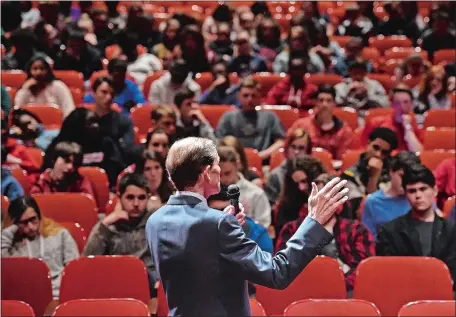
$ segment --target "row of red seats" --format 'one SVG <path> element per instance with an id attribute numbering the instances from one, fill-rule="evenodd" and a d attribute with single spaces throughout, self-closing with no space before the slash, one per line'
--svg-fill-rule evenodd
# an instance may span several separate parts
<path id="1" fill-rule="evenodd" d="M 35 258 L 2 258 L 2 300 L 20 300 L 28 303 L 39 316 L 52 307 L 75 299 L 118 298 L 134 298 L 148 305 L 150 300 L 148 278 L 145 266 L 138 258 L 130 256 L 96 256 L 94 257 L 82 257 L 68 263 L 63 272 L 58 303 L 52 301 L 51 281 L 48 267 L 42 260 Z M 353 298 L 373 302 L 383 316 L 396 316 L 402 306 L 410 302 L 421 300 L 453 300 L 453 289 L 451 277 L 448 267 L 439 259 L 427 257 L 372 257 L 362 261 L 358 266 Z M 269 316 L 280 316 L 292 302 L 304 299 L 347 299 L 344 277 L 337 261 L 329 257 L 319 256 L 311 262 L 289 287 L 284 290 L 275 290 L 256 285 L 256 298 Z M 159 293 L 157 314 L 161 316 L 168 310 L 162 289 Z"/>

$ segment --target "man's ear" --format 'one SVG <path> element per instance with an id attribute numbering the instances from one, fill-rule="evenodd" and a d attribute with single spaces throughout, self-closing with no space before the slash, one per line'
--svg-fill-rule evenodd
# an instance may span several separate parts
<path id="1" fill-rule="evenodd" d="M 434 194 L 433 196 L 435 199 L 438 195 L 438 191 L 439 193 L 437 185 L 434 185 L 433 190 L 434 190 Z"/>
<path id="2" fill-rule="evenodd" d="M 207 180 L 211 181 L 210 180 L 210 171 L 211 167 L 209 164 L 203 171 L 203 176 L 207 178 Z"/>

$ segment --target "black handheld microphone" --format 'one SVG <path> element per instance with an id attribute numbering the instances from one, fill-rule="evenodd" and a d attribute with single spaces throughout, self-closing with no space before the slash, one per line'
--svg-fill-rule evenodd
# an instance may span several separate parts
<path id="1" fill-rule="evenodd" d="M 233 184 L 228 186 L 227 193 L 231 205 L 235 207 L 235 215 L 237 215 L 240 211 L 239 203 L 240 191 L 239 187 L 236 185 Z"/>

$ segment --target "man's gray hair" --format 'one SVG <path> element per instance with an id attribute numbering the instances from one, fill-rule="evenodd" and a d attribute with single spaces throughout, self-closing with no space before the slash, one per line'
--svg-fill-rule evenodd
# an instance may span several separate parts
<path id="1" fill-rule="evenodd" d="M 206 166 L 212 166 L 218 156 L 215 143 L 211 140 L 203 138 L 193 137 L 189 137 L 176 141 L 170 148 L 166 161 L 166 168 L 171 182 L 173 183 L 177 190 L 182 191 L 187 187 L 191 187 L 196 184 L 201 173 Z"/>

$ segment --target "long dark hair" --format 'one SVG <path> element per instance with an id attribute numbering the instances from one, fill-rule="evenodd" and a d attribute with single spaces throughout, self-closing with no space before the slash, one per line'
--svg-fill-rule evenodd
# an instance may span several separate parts
<path id="1" fill-rule="evenodd" d="M 280 32 L 281 34 L 280 28 L 273 18 L 265 18 L 258 26 L 256 31 L 257 35 L 257 43 L 258 45 L 274 49 L 278 49 L 281 45 Z M 269 43 L 265 42 L 264 37 L 264 23 L 265 21 L 269 21 L 273 23 L 274 41 Z"/>
<path id="2" fill-rule="evenodd" d="M 196 25 L 186 25 L 182 30 L 179 36 L 179 41 L 182 52 L 182 56 L 194 74 L 195 76 L 195 69 L 199 72 L 210 71 L 210 66 L 207 58 L 207 54 L 205 46 L 205 41 L 203 36 Z M 196 42 L 197 52 L 190 52 L 186 46 L 186 36 L 190 36 Z"/>
<path id="3" fill-rule="evenodd" d="M 35 199 L 31 196 L 21 196 L 11 201 L 8 210 L 8 215 L 13 222 L 13 223 L 17 223 L 28 208 L 33 208 L 37 214 L 39 219 L 41 219 L 41 213 L 38 205 Z"/>
<path id="4" fill-rule="evenodd" d="M 44 79 L 44 84 L 48 84 L 52 82 L 57 79 L 54 74 L 52 69 L 49 63 L 46 59 L 46 56 L 40 54 L 32 57 L 26 66 L 27 79 L 33 78 L 32 77 L 31 70 L 32 66 L 36 61 L 40 61 L 43 65 L 47 72 L 47 74 L 45 78 Z"/>
<path id="5" fill-rule="evenodd" d="M 298 218 L 300 209 L 307 203 L 308 195 L 310 194 L 311 184 L 319 174 L 325 173 L 325 169 L 319 159 L 309 156 L 305 156 L 303 157 L 298 157 L 287 161 L 287 169 L 282 190 L 280 194 L 280 198 L 277 206 L 278 210 L 276 226 L 280 228 L 282 226 L 288 221 L 294 220 Z M 293 181 L 292 176 L 296 171 L 303 171 L 306 175 L 309 188 L 309 193 L 304 193 L 299 188 L 297 184 Z"/>
<path id="6" fill-rule="evenodd" d="M 144 171 L 144 167 L 147 161 L 151 160 L 158 163 L 162 169 L 162 178 L 159 186 L 157 190 L 161 200 L 163 203 L 167 201 L 172 193 L 172 188 L 168 178 L 165 164 L 165 160 L 159 152 L 150 151 L 144 150 L 142 157 L 137 161 L 135 169 L 135 173 L 138 173 L 142 175 Z"/>

